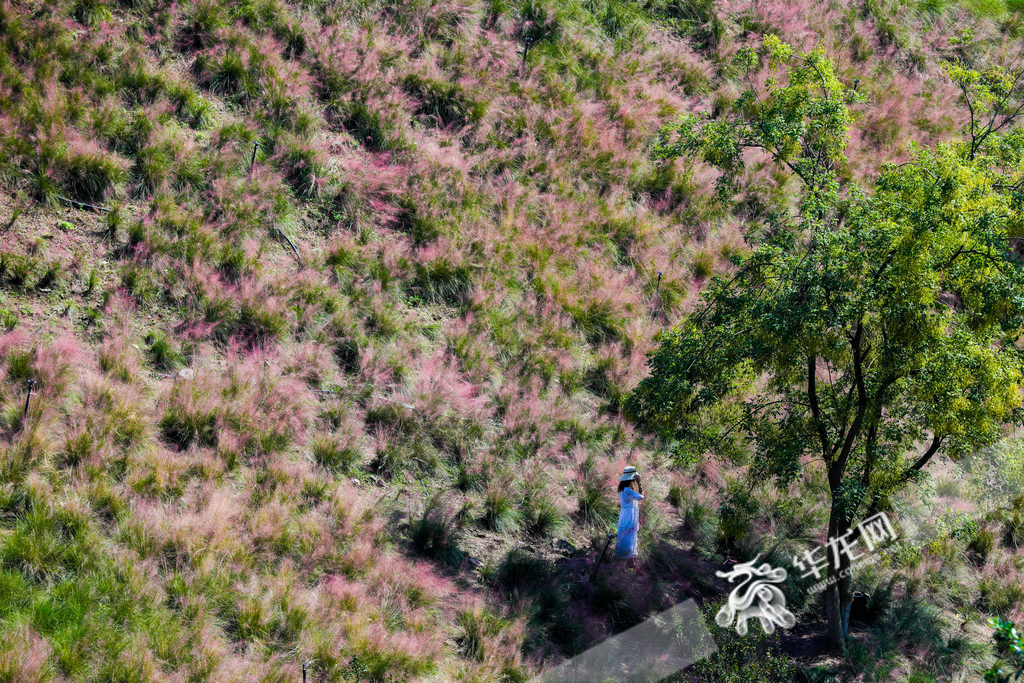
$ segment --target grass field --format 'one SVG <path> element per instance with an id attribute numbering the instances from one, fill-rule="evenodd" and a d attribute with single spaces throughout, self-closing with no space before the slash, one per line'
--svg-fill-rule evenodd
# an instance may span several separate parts
<path id="1" fill-rule="evenodd" d="M 795 189 L 768 159 L 752 159 L 737 196 L 720 200 L 711 168 L 684 160 L 657 162 L 650 155 L 658 130 L 684 112 L 719 112 L 745 87 L 731 63 L 738 50 L 774 32 L 802 50 L 824 44 L 844 82 L 861 81 L 844 177 L 858 183 L 886 163 L 957 135 L 967 116 L 941 66 L 964 27 L 993 55 L 1016 53 L 1024 30 L 1021 2 L 705 0 L 446 0 L 442 2 L 226 0 L 27 0 L 0 4 L 0 615 L 0 681 L 298 681 L 305 661 L 313 680 L 520 681 L 686 597 L 719 602 L 728 585 L 714 576 L 727 540 L 741 556 L 813 545 L 827 513 L 813 479 L 786 493 L 741 488 L 744 460 L 679 467 L 619 414 L 623 397 L 638 383 L 660 334 L 694 307 L 704 283 L 752 246 L 769 206 Z M 1021 505 L 983 517 L 954 475 L 936 475 L 929 496 L 971 518 L 928 547 L 904 549 L 856 580 L 874 599 L 846 659 L 827 658 L 797 634 L 768 645 L 722 639 L 721 653 L 693 673 L 702 681 L 967 681 L 989 660 L 987 616 L 1021 614 Z M 618 514 L 613 485 L 624 464 L 635 464 L 647 479 L 639 578 L 608 564 L 593 584 L 587 574 Z M 812 632 L 822 611 L 792 584 L 794 611 Z M 25 412 L 27 379 L 38 382 Z"/>

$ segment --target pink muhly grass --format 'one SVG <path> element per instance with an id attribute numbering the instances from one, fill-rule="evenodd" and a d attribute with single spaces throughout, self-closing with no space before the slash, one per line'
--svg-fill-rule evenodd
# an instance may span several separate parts
<path id="1" fill-rule="evenodd" d="M 479 388 L 461 377 L 453 358 L 446 353 L 433 355 L 420 365 L 419 372 L 414 384 L 414 403 L 417 409 L 417 413 L 435 416 L 450 413 L 478 421 L 485 419 L 488 413 L 486 396 L 479 395 Z"/>
<path id="2" fill-rule="evenodd" d="M 353 533 L 362 530 L 372 533 L 381 528 L 381 523 L 373 518 L 373 512 L 377 503 L 376 499 L 367 493 L 365 489 L 357 486 L 348 481 L 340 481 L 334 491 L 332 503 L 332 513 L 334 521 L 338 523 L 338 530 L 347 533 Z"/>
<path id="3" fill-rule="evenodd" d="M 318 590 L 326 606 L 333 607 L 338 610 L 350 612 L 360 612 L 371 600 L 366 584 L 362 582 L 351 580 L 342 575 L 328 574 Z"/>
<path id="4" fill-rule="evenodd" d="M 47 671 L 52 649 L 47 640 L 30 629 L 25 622 L 5 633 L 5 648 L 0 657 L 0 668 L 10 680 L 20 683 L 40 683 L 50 678 Z"/>
<path id="5" fill-rule="evenodd" d="M 0 357 L 6 358 L 9 353 L 13 350 L 23 350 L 30 345 L 30 336 L 22 329 L 16 329 L 0 336 Z M 2 371 L 6 376 L 6 363 L 3 367 Z"/>

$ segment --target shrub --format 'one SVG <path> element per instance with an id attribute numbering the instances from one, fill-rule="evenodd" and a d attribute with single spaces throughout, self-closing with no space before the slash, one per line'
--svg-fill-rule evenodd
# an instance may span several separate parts
<path id="1" fill-rule="evenodd" d="M 768 648 L 771 637 L 764 633 L 759 624 L 755 623 L 745 636 L 739 636 L 733 628 L 721 627 L 714 623 L 715 616 L 723 602 L 709 602 L 702 610 L 710 632 L 703 638 L 713 638 L 711 645 L 717 645 L 717 650 L 708 657 L 698 661 L 687 672 L 696 676 L 698 680 L 708 683 L 787 683 L 795 679 L 796 670 L 790 659 Z"/>
<path id="2" fill-rule="evenodd" d="M 757 511 L 757 504 L 753 497 L 741 487 L 734 485 L 725 500 L 719 506 L 719 541 L 727 552 L 735 548 L 737 543 L 745 538 L 752 526 L 752 520 Z"/>

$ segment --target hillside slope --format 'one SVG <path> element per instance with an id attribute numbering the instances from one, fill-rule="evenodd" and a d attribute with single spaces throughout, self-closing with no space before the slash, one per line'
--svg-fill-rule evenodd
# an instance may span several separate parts
<path id="1" fill-rule="evenodd" d="M 774 32 L 805 50 L 822 43 L 862 95 L 844 176 L 859 181 L 887 161 L 905 160 L 913 143 L 931 145 L 955 135 L 965 116 L 941 67 L 952 37 L 968 26 L 994 53 L 1012 49 L 1022 25 L 1015 5 L 887 2 L 534 1 L 352 2 L 254 0 L 5 2 L 0 8 L 0 167 L 6 199 L 0 210 L 0 509 L 0 670 L 9 680 L 297 681 L 299 662 L 310 661 L 315 680 L 342 680 L 354 654 L 376 679 L 519 680 L 685 595 L 715 589 L 673 537 L 681 498 L 713 508 L 729 477 L 708 463 L 702 475 L 678 470 L 619 416 L 620 398 L 638 382 L 659 332 L 693 307 L 704 281 L 746 250 L 770 201 L 790 193 L 792 181 L 764 160 L 728 203 L 715 199 L 713 172 L 699 164 L 654 162 L 649 153 L 658 129 L 683 112 L 721 110 L 740 92 L 729 62 L 738 49 Z M 642 599 L 613 580 L 574 592 L 545 572 L 550 554 L 523 552 L 566 539 L 581 548 L 598 543 L 617 512 L 610 485 L 627 462 L 650 474 L 643 549 L 651 561 Z M 27 379 L 37 381 L 24 415 Z"/>

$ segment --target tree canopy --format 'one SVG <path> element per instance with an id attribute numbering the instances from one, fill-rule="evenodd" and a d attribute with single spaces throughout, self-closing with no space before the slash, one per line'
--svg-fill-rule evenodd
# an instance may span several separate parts
<path id="1" fill-rule="evenodd" d="M 767 96 L 748 95 L 723 122 L 682 121 L 676 146 L 663 145 L 663 154 L 697 154 L 734 177 L 743 148 L 764 148 L 804 180 L 800 215 L 770 230 L 730 277 L 716 276 L 706 288 L 699 309 L 670 332 L 649 360 L 650 374 L 627 399 L 627 412 L 641 425 L 661 435 L 679 461 L 690 461 L 708 454 L 751 456 L 751 475 L 759 480 L 790 484 L 815 462 L 825 469 L 831 498 L 830 538 L 846 533 L 860 516 L 886 509 L 892 495 L 917 477 L 938 452 L 957 458 L 1001 438 L 1005 424 L 1022 422 L 1020 383 L 1024 380 L 1024 358 L 1018 345 L 1024 329 L 1024 271 L 1011 245 L 1021 223 L 1018 162 L 1024 147 L 1019 133 L 991 134 L 976 154 L 960 143 L 917 152 L 914 162 L 883 168 L 870 193 L 851 187 L 840 195 L 836 177 L 848 123 L 843 91 L 821 51 L 798 56 L 775 40 L 765 39 L 766 59 L 788 66 L 786 86 L 770 80 Z M 849 577 L 828 596 L 830 635 L 838 646 L 846 632 L 841 610 L 849 601 Z M 829 564 L 830 577 L 843 568 Z"/>

